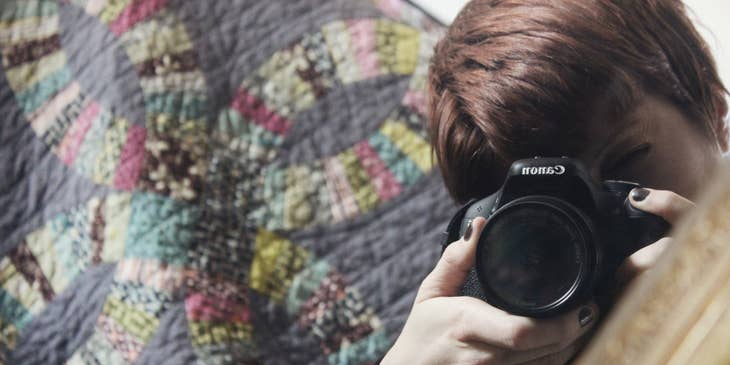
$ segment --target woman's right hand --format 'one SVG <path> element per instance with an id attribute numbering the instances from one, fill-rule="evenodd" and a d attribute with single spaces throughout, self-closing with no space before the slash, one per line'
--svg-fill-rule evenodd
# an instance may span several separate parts
<path id="1" fill-rule="evenodd" d="M 536 319 L 512 315 L 494 307 L 481 300 L 470 297 L 456 296 L 474 263 L 477 241 L 486 222 L 483 218 L 476 218 L 462 238 L 447 247 L 433 271 L 425 278 L 420 287 L 410 314 L 401 333 L 382 361 L 381 365 L 422 364 L 563 364 L 572 358 L 586 341 L 586 336 L 596 321 L 598 313 L 596 304 L 589 304 L 559 316 L 546 319 Z"/>

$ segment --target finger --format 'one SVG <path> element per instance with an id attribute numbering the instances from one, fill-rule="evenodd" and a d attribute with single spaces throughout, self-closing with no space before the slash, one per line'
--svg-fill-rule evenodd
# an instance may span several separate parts
<path id="1" fill-rule="evenodd" d="M 563 346 L 574 341 L 592 328 L 598 317 L 598 307 L 593 303 L 580 307 L 559 316 L 543 319 L 537 319 L 512 315 L 493 307 L 482 301 L 476 300 L 463 300 L 461 316 L 458 320 L 456 336 L 459 341 L 476 341 L 514 351 L 523 351 L 541 349 L 548 351 L 550 346 Z"/>
<path id="2" fill-rule="evenodd" d="M 665 237 L 652 244 L 647 246 L 636 252 L 626 259 L 621 265 L 617 271 L 616 276 L 616 280 L 619 286 L 623 286 L 624 285 L 654 265 L 654 264 L 672 243 L 672 239 L 669 237 Z"/>
<path id="3" fill-rule="evenodd" d="M 548 360 L 552 361 L 557 358 L 564 358 L 569 359 L 577 350 L 579 340 L 574 343 L 563 345 L 553 345 L 537 349 L 524 351 L 514 351 L 496 347 L 478 342 L 470 342 L 465 344 L 466 348 L 460 349 L 457 359 L 452 359 L 452 363 L 477 364 L 521 365 L 526 364 L 546 364 Z"/>
<path id="4" fill-rule="evenodd" d="M 673 192 L 665 190 L 657 190 L 645 188 L 637 188 L 632 190 L 629 195 L 631 204 L 635 207 L 643 211 L 655 214 L 663 218 L 672 225 L 686 212 L 694 207 L 694 203 L 683 197 Z"/>
<path id="5" fill-rule="evenodd" d="M 475 261 L 475 252 L 479 236 L 486 222 L 483 217 L 478 217 L 470 223 L 470 227 L 462 238 L 447 246 L 438 262 L 433 270 L 423 281 L 416 297 L 415 304 L 428 299 L 443 296 L 452 296 L 458 293 Z"/>
<path id="6" fill-rule="evenodd" d="M 569 343 L 559 343 L 535 349 L 523 351 L 515 351 L 497 347 L 479 342 L 473 342 L 467 343 L 469 351 L 462 351 L 463 356 L 459 359 L 464 363 L 485 363 L 505 365 L 543 364 L 564 364 L 578 353 L 588 342 L 590 338 L 590 334 L 594 328 L 593 326 L 587 327 L 578 338 Z"/>

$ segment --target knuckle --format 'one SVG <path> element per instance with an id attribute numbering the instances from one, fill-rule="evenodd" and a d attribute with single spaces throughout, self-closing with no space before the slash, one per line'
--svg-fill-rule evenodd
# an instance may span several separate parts
<path id="1" fill-rule="evenodd" d="M 420 284 L 418 288 L 418 293 L 425 293 L 431 291 L 433 286 L 434 286 L 434 282 L 436 277 L 437 276 L 432 273 L 428 274 Z"/>
<path id="2" fill-rule="evenodd" d="M 446 264 L 451 265 L 455 264 L 458 260 L 457 261 L 458 251 L 456 246 L 460 243 L 456 242 L 447 247 L 444 251 L 441 258 Z"/>
<path id="3" fill-rule="evenodd" d="M 417 292 L 419 293 L 427 291 L 429 288 L 429 276 L 427 275 L 424 279 L 419 285 Z"/>
<path id="4" fill-rule="evenodd" d="M 439 297 L 438 284 L 433 284 L 428 282 L 424 280 L 419 287 L 414 301 L 414 309 L 416 304 L 420 304 L 424 302 L 432 300 Z"/>
<path id="5" fill-rule="evenodd" d="M 532 335 L 534 327 L 530 321 L 520 319 L 512 322 L 508 327 L 506 334 L 507 336 L 505 340 L 508 347 L 515 350 L 526 350 L 532 348 Z"/>
<path id="6" fill-rule="evenodd" d="M 449 266 L 454 265 L 460 264 L 464 257 L 465 253 L 465 245 L 463 241 L 456 241 L 448 246 L 443 252 L 440 260 L 445 264 Z"/>
<path id="7" fill-rule="evenodd" d="M 504 364 L 509 360 L 509 356 L 510 352 L 502 349 L 495 349 L 486 354 L 481 360 L 480 364 Z"/>
<path id="8" fill-rule="evenodd" d="M 447 336 L 458 341 L 463 341 L 468 340 L 472 333 L 469 320 L 466 311 L 462 309 L 458 309 L 451 313 L 449 323 L 450 323 L 449 327 L 446 332 Z"/>

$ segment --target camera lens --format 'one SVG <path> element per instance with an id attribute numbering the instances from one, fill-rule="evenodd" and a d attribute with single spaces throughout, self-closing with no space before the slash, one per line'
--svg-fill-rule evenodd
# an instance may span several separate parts
<path id="1" fill-rule="evenodd" d="M 504 308 L 516 313 L 537 314 L 541 311 L 552 309 L 564 302 L 575 292 L 583 276 L 586 257 L 586 241 L 590 236 L 586 225 L 581 222 L 579 211 L 566 203 L 550 197 L 533 197 L 512 202 L 491 216 L 481 236 L 478 251 L 477 272 L 486 292 L 492 294 Z"/>

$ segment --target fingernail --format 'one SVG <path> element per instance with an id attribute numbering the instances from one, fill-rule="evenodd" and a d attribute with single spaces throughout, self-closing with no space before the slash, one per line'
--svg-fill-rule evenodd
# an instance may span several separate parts
<path id="1" fill-rule="evenodd" d="M 578 320 L 581 327 L 584 327 L 593 321 L 593 312 L 591 308 L 589 307 L 583 307 L 579 312 L 578 316 L 579 316 Z"/>
<path id="2" fill-rule="evenodd" d="M 464 233 L 463 238 L 466 242 L 467 241 L 470 239 L 472 232 L 472 221 L 469 221 L 466 231 Z"/>
<path id="3" fill-rule="evenodd" d="M 647 189 L 643 188 L 637 188 L 632 190 L 631 195 L 632 200 L 639 202 L 643 201 L 650 193 L 651 192 Z"/>

